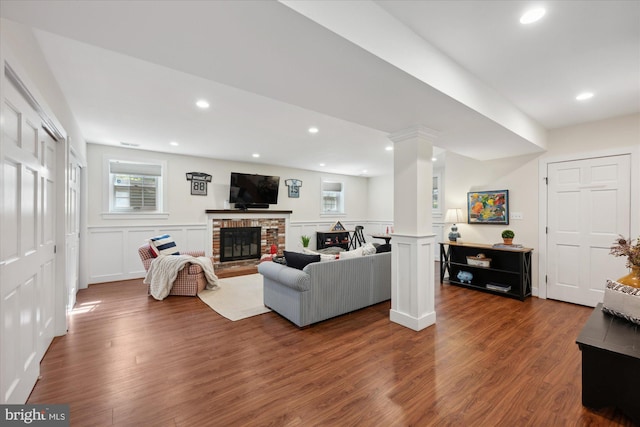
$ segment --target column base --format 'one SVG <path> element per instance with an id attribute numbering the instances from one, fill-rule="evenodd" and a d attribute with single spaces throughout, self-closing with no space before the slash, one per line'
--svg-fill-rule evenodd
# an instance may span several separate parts
<path id="1" fill-rule="evenodd" d="M 418 318 L 412 316 L 408 314 L 396 311 L 392 309 L 390 312 L 390 320 L 403 326 L 416 331 L 419 331 L 428 327 L 436 323 L 436 312 L 425 313 L 422 317 Z"/>

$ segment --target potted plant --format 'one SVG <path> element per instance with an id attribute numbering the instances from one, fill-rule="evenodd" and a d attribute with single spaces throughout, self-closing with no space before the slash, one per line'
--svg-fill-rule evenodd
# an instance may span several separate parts
<path id="1" fill-rule="evenodd" d="M 634 245 L 634 240 L 628 239 L 620 235 L 615 241 L 615 245 L 610 248 L 610 254 L 618 257 L 623 256 L 627 258 L 626 263 L 626 267 L 631 269 L 631 273 L 618 279 L 617 282 L 626 285 L 638 288 L 640 288 L 640 237 Z"/>
<path id="2" fill-rule="evenodd" d="M 501 236 L 503 239 L 505 245 L 511 245 L 515 234 L 512 230 L 507 229 L 502 231 Z"/>
<path id="3" fill-rule="evenodd" d="M 310 240 L 310 236 L 304 235 L 302 235 L 301 238 L 302 243 L 304 248 L 307 248 L 309 245 Z"/>

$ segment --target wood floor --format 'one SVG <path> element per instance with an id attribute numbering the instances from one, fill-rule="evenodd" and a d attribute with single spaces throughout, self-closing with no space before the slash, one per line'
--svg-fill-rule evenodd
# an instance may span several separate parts
<path id="1" fill-rule="evenodd" d="M 436 283 L 437 324 L 418 333 L 389 321 L 389 301 L 300 330 L 273 312 L 232 323 L 219 315 L 195 297 L 170 297 L 160 302 L 148 297 L 140 280 L 96 285 L 79 292 L 67 336 L 56 338 L 41 364 L 42 377 L 33 391 L 28 403 L 70 404 L 71 426 L 493 426 L 629 426 L 633 423 L 612 408 L 592 412 L 581 405 L 581 355 L 574 340 L 593 309 L 534 297 L 524 302 Z"/>

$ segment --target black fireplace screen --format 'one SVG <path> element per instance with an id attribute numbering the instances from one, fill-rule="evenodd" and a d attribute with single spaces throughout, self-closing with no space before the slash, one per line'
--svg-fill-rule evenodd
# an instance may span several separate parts
<path id="1" fill-rule="evenodd" d="M 220 249 L 221 253 L 220 262 L 254 259 L 259 259 L 261 250 L 261 227 L 243 227 L 239 228 L 220 228 Z"/>

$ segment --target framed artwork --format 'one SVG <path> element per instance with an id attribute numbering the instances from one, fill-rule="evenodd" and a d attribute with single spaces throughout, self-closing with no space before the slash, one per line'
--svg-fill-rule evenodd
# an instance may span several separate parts
<path id="1" fill-rule="evenodd" d="M 468 224 L 509 224 L 509 195 L 508 190 L 499 190 L 495 191 L 483 191 L 467 192 Z"/>

